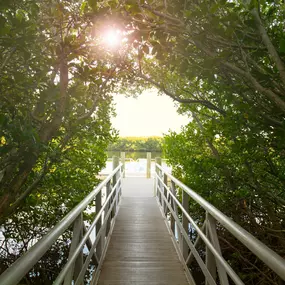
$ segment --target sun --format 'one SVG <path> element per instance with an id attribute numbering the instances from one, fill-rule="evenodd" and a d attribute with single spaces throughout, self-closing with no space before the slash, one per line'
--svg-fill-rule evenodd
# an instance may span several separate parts
<path id="1" fill-rule="evenodd" d="M 103 40 L 106 45 L 111 48 L 114 48 L 119 46 L 122 40 L 122 34 L 120 30 L 116 29 L 109 29 L 105 31 L 103 35 Z"/>

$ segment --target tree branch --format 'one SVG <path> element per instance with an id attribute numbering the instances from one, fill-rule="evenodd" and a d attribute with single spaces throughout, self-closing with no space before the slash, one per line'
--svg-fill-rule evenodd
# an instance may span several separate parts
<path id="1" fill-rule="evenodd" d="M 234 252 L 239 254 L 240 258 L 257 270 L 266 280 L 270 282 L 270 284 L 276 284 L 275 282 L 270 279 L 267 275 L 263 273 L 264 272 L 260 270 L 257 266 L 252 263 L 240 253 L 240 251 L 229 242 L 225 239 L 223 237 L 219 236 L 218 238 L 224 242 L 230 247 L 234 250 Z"/>
<path id="2" fill-rule="evenodd" d="M 44 163 L 44 165 L 40 174 L 34 182 L 21 194 L 13 204 L 9 207 L 9 211 L 10 213 L 12 212 L 19 207 L 19 206 L 23 201 L 38 185 L 46 174 L 48 169 L 50 165 L 48 165 L 48 158 L 47 158 Z"/>
<path id="3" fill-rule="evenodd" d="M 0 67 L 0 71 L 2 71 L 5 66 L 12 56 L 16 50 L 16 47 L 13 47 L 8 55 L 3 62 Z"/>
<path id="4" fill-rule="evenodd" d="M 155 86 L 165 93 L 166 95 L 170 97 L 174 100 L 180 103 L 189 104 L 200 104 L 210 109 L 218 112 L 224 116 L 227 113 L 222 109 L 221 109 L 210 102 L 206 100 L 187 99 L 181 98 L 178 97 L 169 91 L 165 89 L 162 85 L 156 82 L 150 78 L 142 74 L 139 74 L 139 77 L 147 81 Z"/>
<path id="5" fill-rule="evenodd" d="M 94 95 L 93 98 L 93 104 L 91 108 L 88 112 L 81 115 L 77 120 L 77 122 L 84 120 L 90 117 L 95 110 L 97 105 L 98 100 L 98 96 Z M 106 91 L 104 90 L 108 82 L 115 71 L 116 67 L 114 67 L 109 73 L 106 79 L 100 88 L 102 92 Z"/>
<path id="6" fill-rule="evenodd" d="M 253 77 L 251 73 L 243 70 L 232 63 L 225 61 L 220 62 L 228 69 L 240 75 L 250 82 L 256 90 L 263 94 L 272 101 L 285 113 L 285 102 L 274 92 L 270 89 L 264 87 Z M 263 40 L 270 54 L 274 60 L 277 66 L 281 77 L 285 85 L 285 68 L 279 56 L 269 38 L 262 24 L 259 16 L 257 11 L 253 11 L 254 14 L 257 13 L 257 15 L 254 15 L 258 25 Z M 183 21 L 157 11 L 156 11 L 147 5 L 140 6 L 150 11 L 154 14 L 160 17 L 170 21 L 173 23 L 176 23 L 185 28 L 185 31 L 189 30 L 185 27 L 185 23 Z M 216 55 L 215 53 L 207 49 L 204 44 L 203 44 L 196 39 L 190 40 L 189 38 L 188 41 L 195 45 L 198 48 L 209 56 L 215 59 Z"/>
<path id="7" fill-rule="evenodd" d="M 179 26 L 184 26 L 184 22 L 169 15 L 162 13 L 151 8 L 151 6 L 144 4 L 142 5 L 141 6 L 141 7 L 146 9 L 152 12 L 153 14 L 163 18 L 167 20 L 172 22 L 172 24 L 175 24 Z"/>
<path id="8" fill-rule="evenodd" d="M 262 38 L 263 42 L 276 65 L 277 68 L 280 74 L 281 79 L 284 85 L 285 85 L 285 67 L 275 48 L 270 39 L 263 25 L 260 17 L 257 8 L 253 8 L 251 11 L 251 15 L 252 14 L 254 19 L 257 26 L 257 28 Z"/>

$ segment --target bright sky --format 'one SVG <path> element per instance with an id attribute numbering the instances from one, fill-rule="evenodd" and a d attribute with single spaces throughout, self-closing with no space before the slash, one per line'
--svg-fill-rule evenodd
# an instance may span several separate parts
<path id="1" fill-rule="evenodd" d="M 164 95 L 158 96 L 155 90 L 148 90 L 136 98 L 131 97 L 127 98 L 123 95 L 114 95 L 114 99 L 117 116 L 112 119 L 113 126 L 120 132 L 119 136 L 161 136 L 169 130 L 176 131 L 180 131 L 181 126 L 187 124 L 190 120 L 185 116 L 179 115 L 176 110 L 175 104 L 172 99 Z"/>

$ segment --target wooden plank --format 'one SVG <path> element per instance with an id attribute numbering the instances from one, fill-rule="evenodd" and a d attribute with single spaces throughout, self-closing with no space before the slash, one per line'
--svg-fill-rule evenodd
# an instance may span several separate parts
<path id="1" fill-rule="evenodd" d="M 122 196 L 125 197 L 153 197 L 154 193 L 153 188 L 154 180 L 153 178 L 147 179 L 144 177 L 129 177 L 122 180 Z"/>
<path id="2" fill-rule="evenodd" d="M 127 197 L 123 197 L 109 246 L 97 285 L 129 285 L 127 284 L 138 285 L 146 284 L 155 285 L 185 285 L 189 284 L 172 242 L 170 234 L 154 197 Z M 131 192 L 132 196 L 135 193 Z"/>

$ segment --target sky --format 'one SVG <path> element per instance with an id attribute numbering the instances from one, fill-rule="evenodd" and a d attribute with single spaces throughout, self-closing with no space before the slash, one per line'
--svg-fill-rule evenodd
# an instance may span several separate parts
<path id="1" fill-rule="evenodd" d="M 156 90 L 147 90 L 136 98 L 131 97 L 127 98 L 123 95 L 114 95 L 114 99 L 117 116 L 112 119 L 113 126 L 120 132 L 119 135 L 123 137 L 126 136 L 161 136 L 170 130 L 175 131 L 180 131 L 181 127 L 189 122 L 189 119 L 185 116 L 179 115 L 176 110 L 175 104 L 172 99 L 164 95 L 158 96 Z"/>

